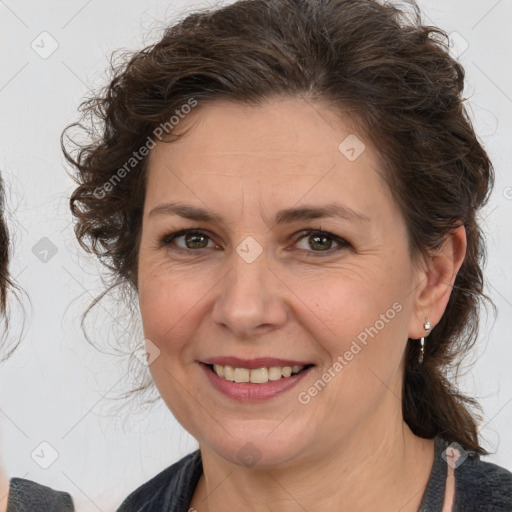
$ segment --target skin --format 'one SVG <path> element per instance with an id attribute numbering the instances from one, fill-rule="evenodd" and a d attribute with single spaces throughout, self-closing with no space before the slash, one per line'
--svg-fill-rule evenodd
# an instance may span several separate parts
<path id="1" fill-rule="evenodd" d="M 9 482 L 3 468 L 0 463 L 0 512 L 6 512 L 7 508 L 9 489 Z"/>
<path id="2" fill-rule="evenodd" d="M 192 128 L 186 136 L 172 144 L 159 143 L 150 154 L 138 268 L 138 292 L 145 335 L 161 352 L 150 366 L 155 383 L 171 412 L 199 442 L 205 468 L 191 504 L 198 512 L 243 509 L 249 511 L 346 510 L 417 511 L 433 465 L 434 441 L 417 438 L 403 421 L 401 410 L 403 356 L 408 338 L 418 339 L 425 334 L 423 326 L 427 315 L 434 329 L 445 309 L 457 271 L 464 259 L 466 240 L 463 226 L 453 233 L 438 252 L 415 262 L 410 256 L 404 219 L 379 172 L 379 153 L 362 134 L 357 134 L 367 149 L 352 163 L 337 148 L 353 130 L 342 115 L 323 102 L 279 97 L 256 107 L 221 101 L 198 106 L 177 128 Z M 212 389 L 198 362 L 212 356 L 269 357 L 309 361 L 316 366 L 295 388 L 262 403 L 240 403 Z M 361 331 L 377 322 L 397 302 L 403 308 L 306 406 L 298 402 L 298 394 L 313 385 L 351 345 Z M 335 201 L 368 217 L 367 222 L 332 217 L 277 224 L 271 222 L 278 210 L 305 205 L 321 206 Z M 223 222 L 192 221 L 173 214 L 150 214 L 158 204 L 178 201 L 207 209 L 223 217 Z M 163 237 L 183 229 L 199 229 L 207 234 L 207 248 L 186 248 L 184 236 L 162 245 Z M 303 230 L 323 230 L 349 242 L 350 246 L 338 245 L 335 238 L 327 251 L 322 251 Z M 235 250 L 248 235 L 260 243 L 263 253 L 249 265 Z M 249 442 L 255 446 L 261 458 L 251 467 L 244 466 L 236 453 Z"/>

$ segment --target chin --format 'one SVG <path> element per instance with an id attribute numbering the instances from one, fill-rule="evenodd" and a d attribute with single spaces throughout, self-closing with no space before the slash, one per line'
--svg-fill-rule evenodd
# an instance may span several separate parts
<path id="1" fill-rule="evenodd" d="M 201 449 L 214 453 L 235 465 L 252 469 L 267 469 L 279 466 L 283 467 L 306 455 L 314 441 L 306 433 L 298 429 L 294 431 L 288 424 L 282 430 L 274 423 L 273 427 L 269 429 L 269 422 L 255 421 L 242 420 L 243 425 L 224 424 L 225 431 L 221 426 L 216 429 L 218 436 L 212 437 L 209 430 L 210 436 L 199 436 L 199 442 Z"/>

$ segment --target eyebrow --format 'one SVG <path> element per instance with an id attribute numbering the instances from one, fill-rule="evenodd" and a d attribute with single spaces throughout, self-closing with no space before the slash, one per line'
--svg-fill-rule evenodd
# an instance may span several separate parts
<path id="1" fill-rule="evenodd" d="M 298 221 L 332 217 L 357 222 L 370 222 L 369 217 L 348 207 L 335 203 L 331 203 L 323 206 L 307 205 L 285 209 L 278 211 L 274 218 L 275 225 L 290 223 Z M 224 224 L 225 222 L 221 216 L 201 207 L 180 203 L 171 203 L 159 204 L 151 210 L 148 217 L 152 217 L 156 215 L 176 215 L 191 220 L 205 222 Z"/>

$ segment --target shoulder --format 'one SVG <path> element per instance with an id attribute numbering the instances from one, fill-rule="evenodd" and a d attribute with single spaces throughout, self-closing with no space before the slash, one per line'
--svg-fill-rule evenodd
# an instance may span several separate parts
<path id="1" fill-rule="evenodd" d="M 39 512 L 72 512 L 74 508 L 71 496 L 67 493 L 55 491 L 50 488 L 31 481 L 18 478 L 13 478 L 10 482 L 7 512 L 25 512 L 29 510 L 36 510 Z"/>
<path id="2" fill-rule="evenodd" d="M 479 456 L 470 456 L 455 469 L 455 491 L 454 506 L 455 510 L 472 511 L 479 511 L 510 512 L 512 508 L 512 473 L 506 469 L 493 463 L 482 461 Z"/>
<path id="3" fill-rule="evenodd" d="M 180 511 L 187 508 L 202 472 L 202 462 L 200 452 L 198 449 L 167 468 L 131 493 L 122 503 L 117 512 L 167 512 Z"/>

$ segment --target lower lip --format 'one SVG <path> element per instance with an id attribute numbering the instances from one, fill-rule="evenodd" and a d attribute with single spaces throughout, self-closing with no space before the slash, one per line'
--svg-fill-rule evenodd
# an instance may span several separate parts
<path id="1" fill-rule="evenodd" d="M 269 381 L 263 384 L 239 383 L 228 381 L 220 377 L 205 364 L 199 363 L 213 387 L 225 395 L 241 402 L 258 402 L 270 399 L 291 389 L 310 373 L 309 372 L 315 367 L 310 367 L 295 375 L 275 381 Z"/>

